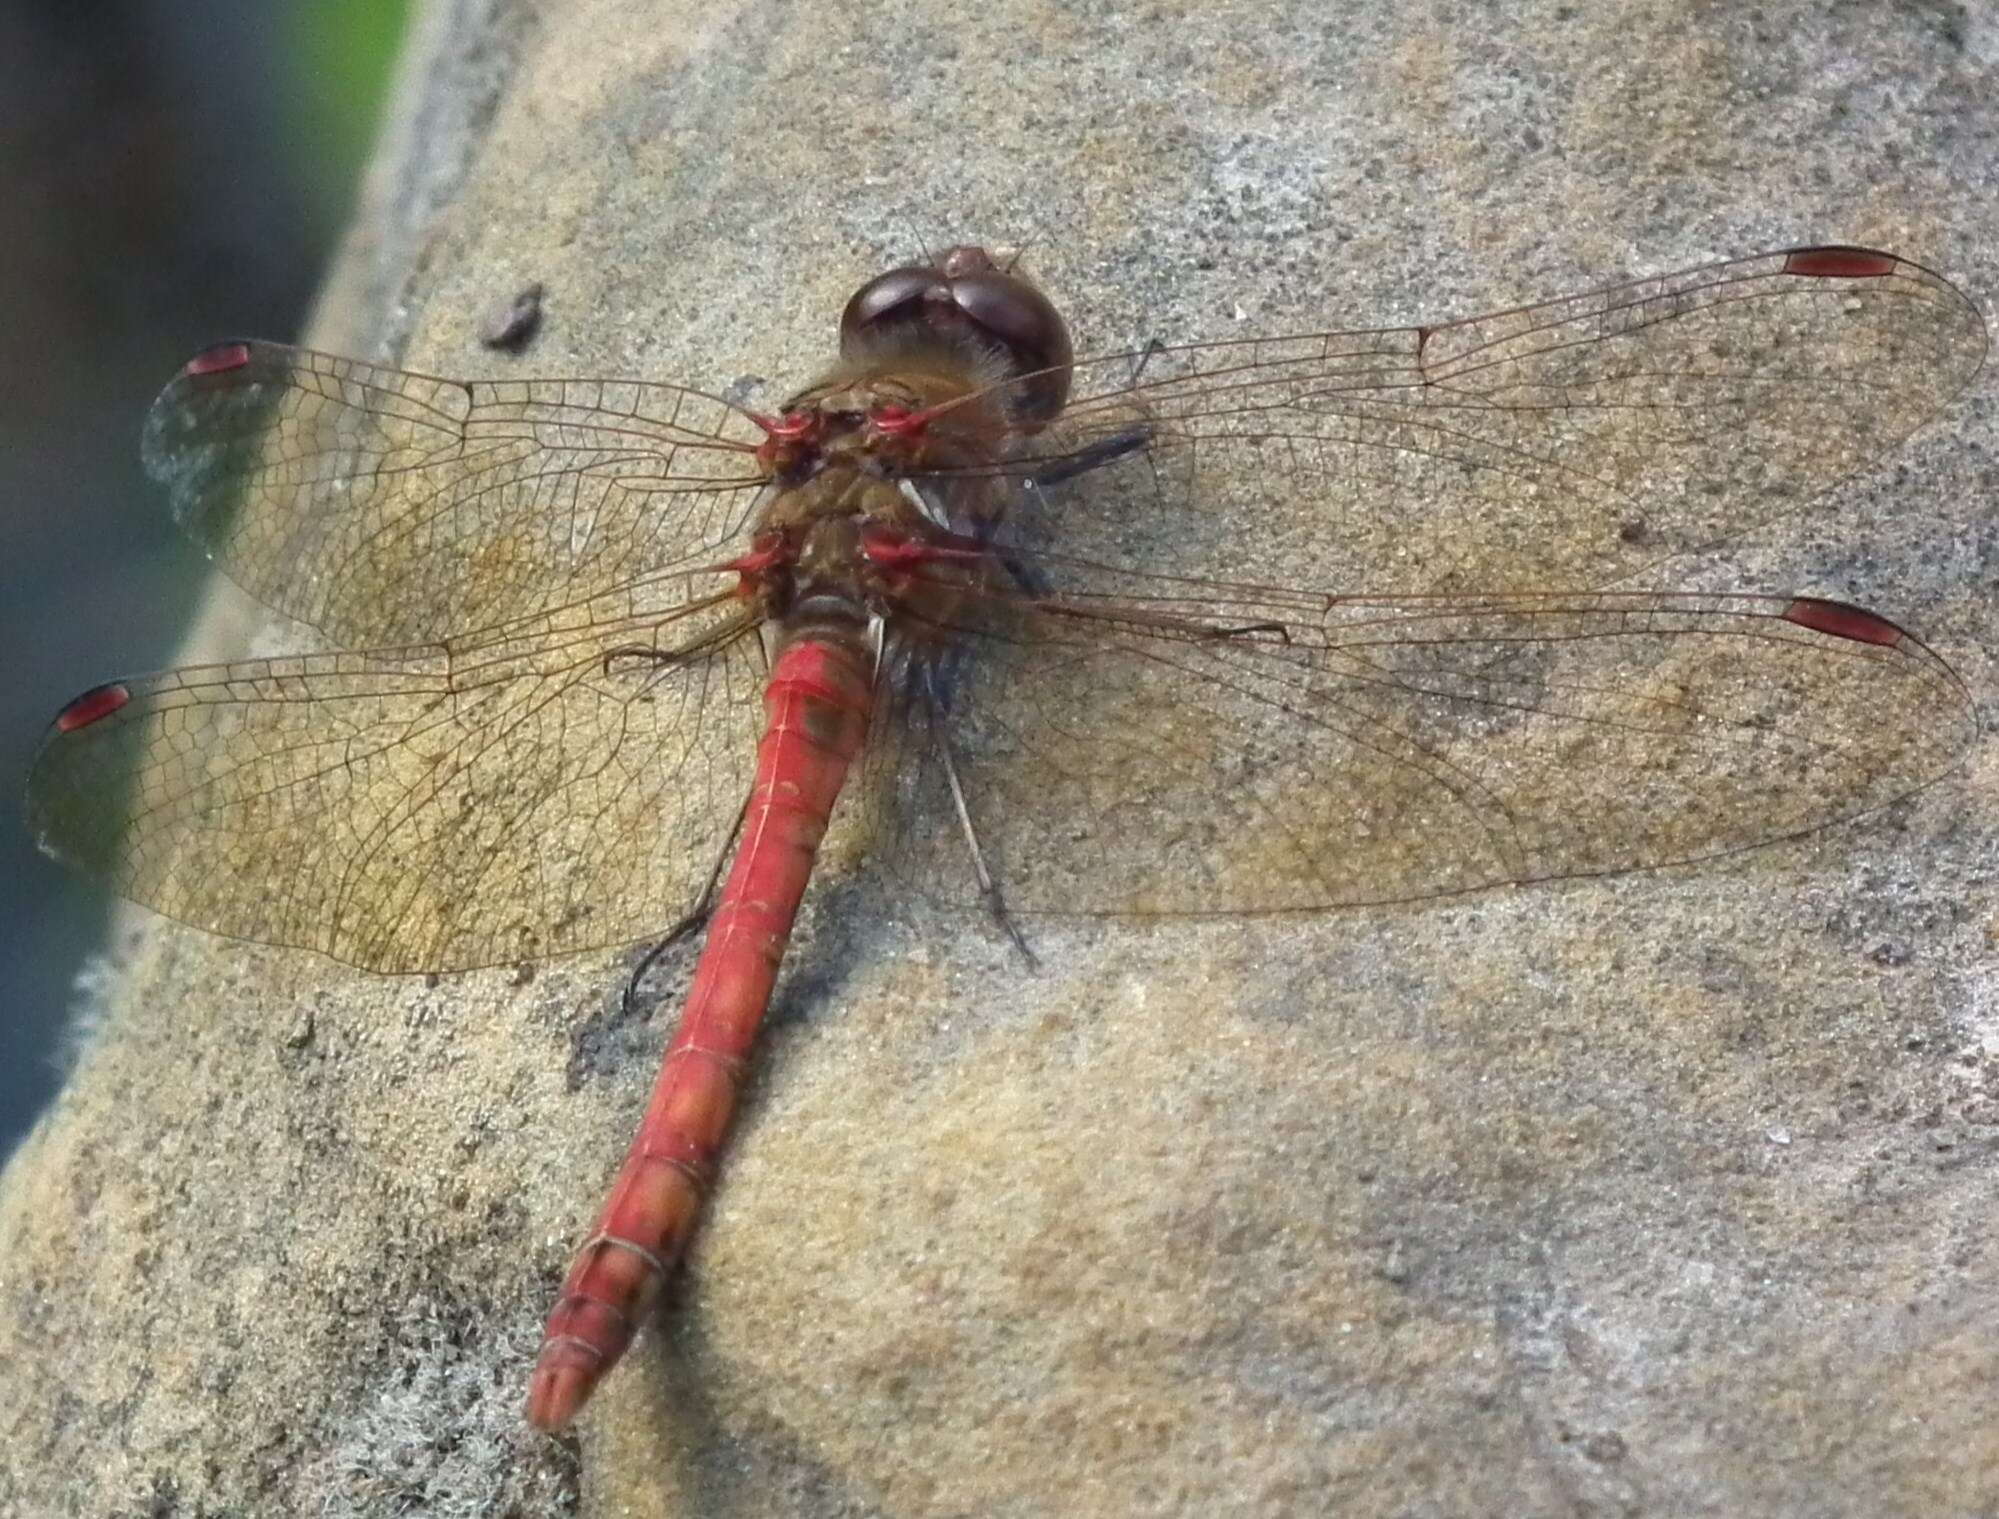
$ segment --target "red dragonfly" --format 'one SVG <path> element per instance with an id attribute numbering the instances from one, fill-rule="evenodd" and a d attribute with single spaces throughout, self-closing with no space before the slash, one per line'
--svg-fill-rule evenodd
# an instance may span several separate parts
<path id="1" fill-rule="evenodd" d="M 630 1341 L 694 1229 L 816 851 L 846 782 L 877 858 L 912 891 L 983 905 L 1004 923 L 1035 914 L 1209 915 L 1351 908 L 1698 861 L 1832 826 L 1908 796 L 1956 764 L 1976 731 L 1967 691 L 1942 658 L 1884 616 L 1830 599 L 1630 589 L 1653 563 L 1802 505 L 1930 420 L 1979 370 L 1987 339 L 1977 310 L 1943 278 L 1891 254 L 1842 246 L 1779 250 L 1449 323 L 1159 347 L 1079 363 L 1057 310 L 1020 272 L 969 246 L 865 284 L 843 313 L 839 362 L 772 416 L 676 385 L 591 379 L 450 381 L 263 343 L 223 343 L 190 361 L 150 411 L 144 453 L 186 529 L 245 589 L 345 651 L 190 668 L 95 687 L 58 714 L 30 777 L 28 817 L 44 848 L 162 913 L 209 931 L 404 974 L 513 963 L 653 937 L 721 884 L 688 1001 L 637 1135 L 552 1310 L 529 1393 L 529 1418 L 550 1430 L 570 1420 Z"/>

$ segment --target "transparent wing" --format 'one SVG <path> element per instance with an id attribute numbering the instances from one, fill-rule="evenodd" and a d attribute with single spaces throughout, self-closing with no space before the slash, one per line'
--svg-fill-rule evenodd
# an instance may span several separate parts
<path id="1" fill-rule="evenodd" d="M 1884 252 L 1820 247 L 1759 255 L 1452 323 L 1156 348 L 1078 365 L 1079 403 L 1016 470 L 1144 429 L 1150 444 L 1085 479 L 1059 525 L 1065 550 L 1229 578 L 1284 562 L 1310 578 L 1396 590 L 1601 584 L 1793 508 L 1896 444 L 1965 386 L 1982 361 L 1986 331 L 1974 307 L 1937 275 Z M 203 353 L 162 393 L 147 421 L 145 455 L 187 529 L 252 594 L 341 642 L 366 646 L 433 639 L 595 594 L 639 575 L 708 563 L 742 531 L 765 479 L 752 457 L 762 434 L 727 402 L 676 386 L 595 380 L 450 381 L 262 343 L 229 343 Z"/>
<path id="2" fill-rule="evenodd" d="M 969 895 L 964 832 L 977 833 L 1017 910 L 1199 913 L 1331 908 L 1690 861 L 1831 825 L 1908 794 L 1956 762 L 1973 730 L 1962 685 L 1925 647 L 1877 615 L 1816 600 L 1584 591 L 1793 508 L 1896 444 L 1968 383 L 1986 349 L 1983 321 L 1946 281 L 1886 253 L 1822 247 L 1762 255 L 1450 324 L 1168 348 L 1078 366 L 1084 401 L 1003 468 L 1024 484 L 994 547 L 1023 594 L 968 593 L 946 634 L 957 648 L 941 688 L 894 684 L 868 761 L 894 868 L 948 899 Z M 642 936 L 685 909 L 729 834 L 754 753 L 759 658 L 730 594 L 662 608 L 663 588 L 732 552 L 765 484 L 754 425 L 721 401 L 672 387 L 585 381 L 448 382 L 265 345 L 230 343 L 197 358 L 155 403 L 145 448 L 189 529 L 252 593 L 342 642 L 396 648 L 192 670 L 99 688 L 65 710 L 34 768 L 29 813 L 45 844 L 139 900 L 199 926 L 393 970 L 444 969 L 551 954 Z M 1273 589 L 1274 581 L 1370 589 L 1366 598 Z"/>
<path id="3" fill-rule="evenodd" d="M 185 669 L 102 686 L 71 703 L 52 726 L 30 772 L 27 818 L 42 847 L 152 909 L 206 930 L 246 940 L 309 948 L 354 965 L 390 972 L 443 971 L 536 958 L 633 940 L 669 925 L 690 908 L 729 836 L 748 783 L 758 729 L 762 663 L 757 639 L 732 596 L 649 612 L 629 590 L 458 641 L 366 653 L 315 654 Z"/>
<path id="4" fill-rule="evenodd" d="M 971 826 L 1013 911 L 1195 915 L 1339 908 L 1443 896 L 1504 884 L 1630 871 L 1700 860 L 1828 827 L 1910 794 L 1958 762 L 1975 732 L 1970 702 L 1955 673 L 1918 641 L 1876 614 L 1819 599 L 1627 593 L 1537 593 L 1344 600 L 1267 592 L 1202 598 L 1175 584 L 1142 596 L 1135 576 L 1126 594 L 970 603 L 955 621 L 968 657 L 950 673 L 939 705 L 909 685 L 898 698 L 908 736 L 875 757 L 882 853 L 910 885 L 946 901 L 976 901 L 974 874 L 944 756 L 954 757 Z"/>
<path id="5" fill-rule="evenodd" d="M 176 519 L 234 580 L 262 602 L 320 630 L 332 643 L 368 647 L 430 641 L 584 599 L 649 574 L 710 564 L 740 535 L 766 478 L 753 459 L 761 435 L 738 410 L 717 399 L 671 385 L 581 379 L 458 381 L 406 373 L 272 343 L 236 342 L 214 346 L 189 363 L 155 401 L 145 425 L 143 449 L 148 470 L 169 488 Z"/>
<path id="6" fill-rule="evenodd" d="M 1814 247 L 1719 263 L 1454 322 L 1153 349 L 1078 366 L 1079 402 L 1010 469 L 1058 477 L 1122 444 L 1129 450 L 1076 478 L 1013 528 L 1021 548 L 1210 578 L 1312 583 L 1391 594 L 1449 590 L 1572 589 L 1617 584 L 1667 556 L 1710 544 L 1797 509 L 1858 468 L 1887 454 L 1967 386 L 1986 354 L 1985 324 L 1960 291 L 1922 267 L 1874 250 Z"/>

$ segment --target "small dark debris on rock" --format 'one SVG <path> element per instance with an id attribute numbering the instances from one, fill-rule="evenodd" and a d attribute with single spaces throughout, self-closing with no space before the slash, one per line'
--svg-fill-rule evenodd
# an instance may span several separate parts
<path id="1" fill-rule="evenodd" d="M 518 353 L 530 342 L 540 326 L 545 285 L 537 281 L 526 286 L 513 297 L 511 302 L 495 310 L 482 327 L 480 340 L 487 348 Z"/>
<path id="2" fill-rule="evenodd" d="M 1617 1431 L 1602 1431 L 1585 1437 L 1581 1447 L 1585 1455 L 1594 1461 L 1604 1464 L 1612 1464 L 1622 1460 L 1627 1453 L 1627 1443 Z"/>

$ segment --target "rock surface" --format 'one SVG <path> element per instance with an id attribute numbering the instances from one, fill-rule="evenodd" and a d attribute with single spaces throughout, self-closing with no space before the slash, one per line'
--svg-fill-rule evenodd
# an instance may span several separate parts
<path id="1" fill-rule="evenodd" d="M 126 971 L 64 1097 L 6 1171 L 0 1211 L 0 1513 L 432 1515 L 1989 1514 L 1999 1499 L 1999 1246 L 1991 1224 L 1999 1117 L 1999 745 L 1984 739 L 1957 775 L 1869 824 L 1704 871 L 1486 896 L 1426 910 L 1222 927 L 1037 929 L 1034 974 L 986 926 L 909 905 L 862 871 L 814 888 L 721 1190 L 669 1316 L 611 1379 L 571 1440 L 531 1436 L 518 1413 L 539 1316 L 643 1100 L 671 1013 L 628 1027 L 615 1012 L 631 953 L 440 981 L 384 980 L 150 923 L 123 942 Z M 822 6 L 439 3 L 317 340 L 440 373 L 630 373 L 773 400 L 827 356 L 838 305 L 861 278 L 924 241 L 1024 241 L 1085 347 L 1458 314 L 1735 251 L 1827 239 L 1901 249 L 1988 302 L 1999 289 L 1999 30 L 1984 10 L 1502 6 L 1466 23 L 1404 5 Z M 1684 582 L 1809 589 L 1892 609 L 1956 664 L 1991 718 L 1999 619 L 1994 410 L 1987 378 L 1947 418 L 1828 503 L 1684 567 Z M 480 347 L 485 316 L 532 281 L 549 291 L 541 334 L 519 361 Z"/>

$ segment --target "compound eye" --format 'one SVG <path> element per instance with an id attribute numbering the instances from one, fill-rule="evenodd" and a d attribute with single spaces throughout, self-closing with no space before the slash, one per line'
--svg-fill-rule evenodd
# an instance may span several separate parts
<path id="1" fill-rule="evenodd" d="M 947 249 L 932 266 L 908 266 L 890 271 L 865 284 L 848 302 L 841 319 L 841 352 L 850 358 L 891 333 L 919 331 L 938 343 L 1001 352 L 1010 374 L 1020 380 L 1008 399 L 1016 421 L 1036 428 L 1060 412 L 1069 392 L 1073 352 L 1065 324 L 1052 304 L 1031 281 L 998 268 L 983 249 L 967 245 Z"/>
<path id="2" fill-rule="evenodd" d="M 926 297 L 931 305 L 950 303 L 949 284 L 936 268 L 911 266 L 894 269 L 871 280 L 850 298 L 840 320 L 840 340 L 842 355 L 850 356 L 875 332 L 911 323 L 924 323 Z"/>
<path id="3" fill-rule="evenodd" d="M 1013 373 L 1024 377 L 1014 393 L 1014 409 L 1022 420 L 1041 424 L 1052 420 L 1066 402 L 1071 382 L 1073 353 L 1065 322 L 1045 295 L 1027 280 L 995 268 L 963 274 L 951 281 L 952 296 L 958 307 L 980 332 L 999 344 L 1008 356 Z"/>

